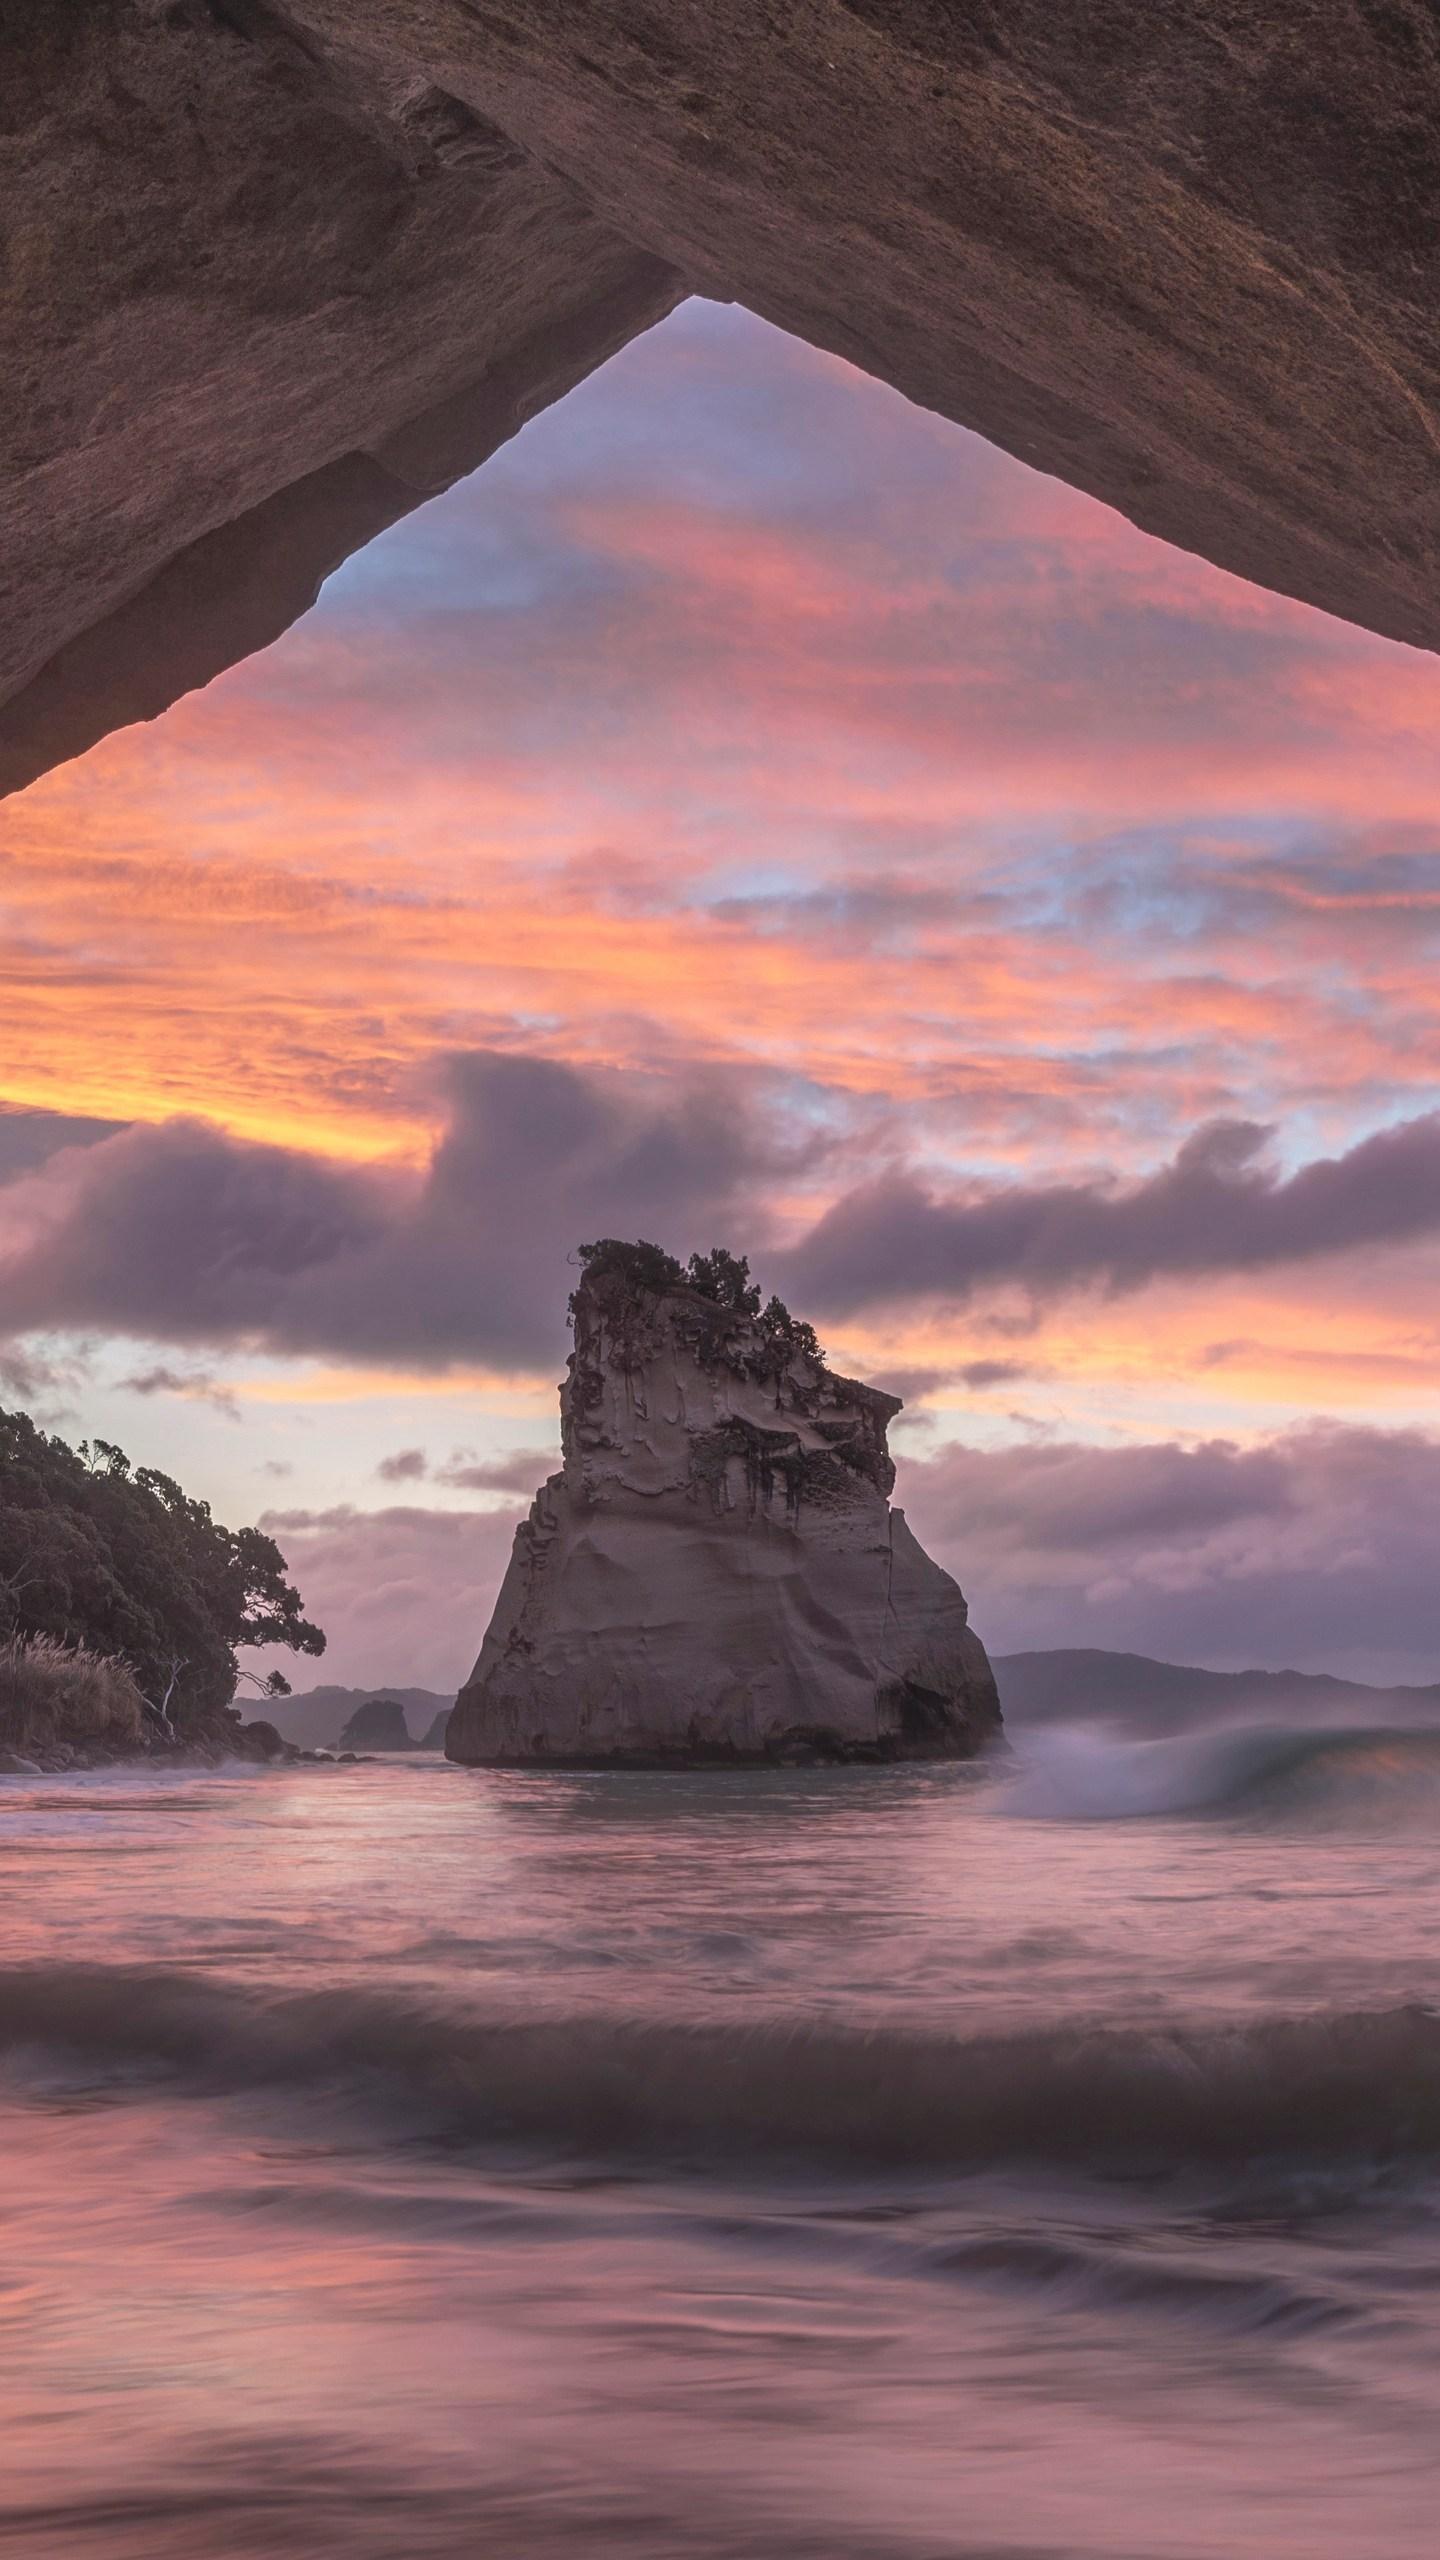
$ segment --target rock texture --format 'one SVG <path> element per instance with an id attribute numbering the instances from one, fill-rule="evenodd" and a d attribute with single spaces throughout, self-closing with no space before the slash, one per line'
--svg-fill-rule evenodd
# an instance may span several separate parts
<path id="1" fill-rule="evenodd" d="M 91 0 L 9 13 L 0 32 L 0 171 L 8 247 L 0 307 L 0 704 L 0 789 L 12 789 L 266 644 L 309 606 L 325 574 L 382 528 L 474 465 L 677 299 L 682 280 L 646 250 L 613 235 L 571 186 L 408 62 L 366 63 L 342 40 L 321 48 L 295 19 L 252 0 Z"/>
<path id="2" fill-rule="evenodd" d="M 447 1755 L 464 1763 L 573 1765 L 957 1758 L 971 1756 L 999 1733 L 996 1686 L 957 1584 L 927 1557 L 888 1498 L 894 1479 L 886 1432 L 899 1400 L 834 1373 L 801 1341 L 684 1286 L 638 1288 L 624 1262 L 595 1260 L 572 1301 L 576 1344 L 561 1392 L 563 1470 L 544 1484 L 522 1526 L 479 1659 L 449 1721 Z"/>
<path id="3" fill-rule="evenodd" d="M 466 469 L 689 289 L 737 299 L 1231 570 L 1423 647 L 1440 643 L 1440 27 L 1424 0 L 791 0 L 295 0 L 47 0 L 0 28 L 0 155 L 9 248 L 0 329 L 0 788 L 12 788 L 120 723 L 145 716 L 284 629 L 346 552 Z"/>

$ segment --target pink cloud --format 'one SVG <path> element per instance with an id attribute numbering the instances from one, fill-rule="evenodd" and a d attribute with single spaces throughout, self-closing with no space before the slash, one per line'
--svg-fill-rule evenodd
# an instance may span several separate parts
<path id="1" fill-rule="evenodd" d="M 1440 1681 L 1440 1595 L 1434 1571 L 1432 1525 L 1440 1499 L 1440 1440 L 1427 1433 L 1320 1422 L 1247 1447 L 1223 1439 L 1107 1448 L 1061 1440 L 986 1451 L 958 1444 L 902 1463 L 897 1494 L 919 1536 L 962 1578 L 981 1636 L 997 1652 L 1088 1644 L 1222 1668 L 1291 1667 L 1374 1681 Z"/>
<path id="2" fill-rule="evenodd" d="M 266 1514 L 261 1525 L 278 1541 L 314 1620 L 327 1630 L 324 1680 L 376 1690 L 390 1682 L 450 1691 L 465 1678 L 477 1654 L 509 1552 L 520 1508 L 452 1511 L 400 1505 L 369 1512 L 338 1506 L 322 1511 L 291 1509 Z M 294 1679 L 294 1657 L 259 1651 L 246 1664 L 263 1674 L 277 1667 Z"/>
<path id="3" fill-rule="evenodd" d="M 391 1356 L 359 1315 L 420 1304 L 453 1350 L 489 1277 L 495 1323 L 532 1319 L 542 1261 L 563 1297 L 563 1253 L 618 1159 L 514 1206 L 491 1260 L 485 1199 L 410 1239 L 444 1278 L 419 1293 L 391 1211 L 419 1200 L 444 1109 L 438 1061 L 476 1051 L 583 1081 L 625 1075 L 712 1097 L 677 1216 L 710 1201 L 789 1240 L 889 1164 L 942 1204 L 1012 1183 L 1029 1197 L 1150 1181 L 1203 1122 L 1276 1125 L 1282 1178 L 1440 1105 L 1440 667 L 1238 584 L 742 316 L 693 310 L 638 346 L 459 489 L 349 566 L 300 629 L 151 728 L 121 735 L 4 810 L 6 1093 L 32 1126 L 50 1115 L 153 1182 L 184 1153 L 175 1125 L 204 1123 L 201 1175 L 235 1206 L 236 1255 L 220 1269 L 191 1267 L 214 1224 L 175 1222 L 145 1265 L 143 1224 L 105 1233 L 93 1183 L 52 1307 L 138 1332 L 237 1292 L 263 1329 L 244 1239 L 273 1238 L 287 1163 L 302 1167 L 289 1217 L 383 1227 L 387 1279 L 300 1322 L 289 1282 L 287 1347 L 333 1340 L 355 1362 Z M 1274 1273 L 1156 1281 L 1135 1318 L 1113 1305 L 904 1313 L 885 1334 L 873 1306 L 848 1319 L 864 1354 L 981 1377 L 990 1400 L 1044 1393 L 1048 1413 L 1126 1393 L 1126 1426 L 1181 1390 L 1282 1399 L 1420 1391 L 1438 1357 L 1424 1312 L 1431 1265 L 1420 1246 L 1329 1263 L 1324 1288 Z M 725 1151 L 758 1095 L 814 1143 L 783 1154 Z M 72 1172 L 38 1174 L 26 1214 L 54 1223 Z M 1025 1378 L 1010 1340 L 984 1328 L 1025 1319 Z M 637 1220 L 664 1186 L 619 1185 Z"/>

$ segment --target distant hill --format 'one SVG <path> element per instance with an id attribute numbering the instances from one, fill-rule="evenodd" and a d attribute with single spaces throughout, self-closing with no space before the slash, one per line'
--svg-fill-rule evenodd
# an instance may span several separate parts
<path id="1" fill-rule="evenodd" d="M 1383 1688 L 1293 1671 L 1220 1672 L 1168 1663 L 1133 1654 L 1076 1648 L 1017 1653 L 993 1658 L 1003 1711 L 1013 1728 L 1047 1721 L 1096 1720 L 1118 1725 L 1134 1735 L 1163 1736 L 1193 1725 L 1229 1721 L 1323 1724 L 1360 1718 L 1373 1723 L 1414 1723 L 1440 1717 L 1440 1684 Z"/>
<path id="2" fill-rule="evenodd" d="M 389 1683 L 366 1688 L 325 1685 L 263 1703 L 263 1712 L 285 1738 L 304 1749 L 336 1749 L 341 1731 L 357 1708 L 369 1700 L 382 1697 L 399 1701 L 405 1710 L 408 1727 L 418 1743 L 438 1716 L 453 1706 L 454 1693 L 436 1693 L 423 1688 L 399 1687 Z M 253 1707 L 246 1712 L 262 1712 Z"/>
<path id="3" fill-rule="evenodd" d="M 1227 1721 L 1324 1724 L 1352 1720 L 1409 1724 L 1440 1718 L 1440 1684 L 1384 1688 L 1292 1671 L 1219 1672 L 1100 1649 L 1076 1648 L 1026 1652 L 992 1657 L 1004 1712 L 1013 1730 L 1048 1721 L 1102 1721 L 1137 1736 L 1164 1736 L 1192 1726 Z M 361 1703 L 380 1696 L 400 1700 L 416 1742 L 425 1740 L 435 1720 L 453 1707 L 453 1694 L 387 1684 L 370 1689 L 327 1685 L 270 1702 L 262 1710 L 287 1739 L 305 1748 L 336 1748 L 343 1726 Z"/>

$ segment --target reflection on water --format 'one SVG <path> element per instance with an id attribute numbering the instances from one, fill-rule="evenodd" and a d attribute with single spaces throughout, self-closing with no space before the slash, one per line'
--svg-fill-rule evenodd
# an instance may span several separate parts
<path id="1" fill-rule="evenodd" d="M 533 1777 L 418 1765 L 0 1783 L 0 2107 L 6 2162 L 0 2341 L 9 2423 L 0 2541 L 15 2552 L 178 2555 L 763 2555 L 774 2560 L 1208 2560 L 1233 2553 L 1407 2560 L 1434 2545 L 1433 2385 L 1440 2338 L 1440 1962 L 1432 1928 L 1440 1854 L 1423 1740 L 1215 1736 L 1161 1765 L 1083 1737 L 1049 1735 L 1031 1768 L 998 1783 L 955 1771 Z"/>

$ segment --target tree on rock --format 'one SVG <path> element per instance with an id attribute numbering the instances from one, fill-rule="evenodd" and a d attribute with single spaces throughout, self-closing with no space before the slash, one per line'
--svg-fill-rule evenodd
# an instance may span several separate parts
<path id="1" fill-rule="evenodd" d="M 760 1313 L 761 1295 L 758 1285 L 751 1285 L 748 1258 L 734 1255 L 718 1245 L 705 1254 L 691 1253 L 686 1275 L 688 1286 L 698 1294 L 711 1299 L 718 1304 L 749 1318 Z"/>

